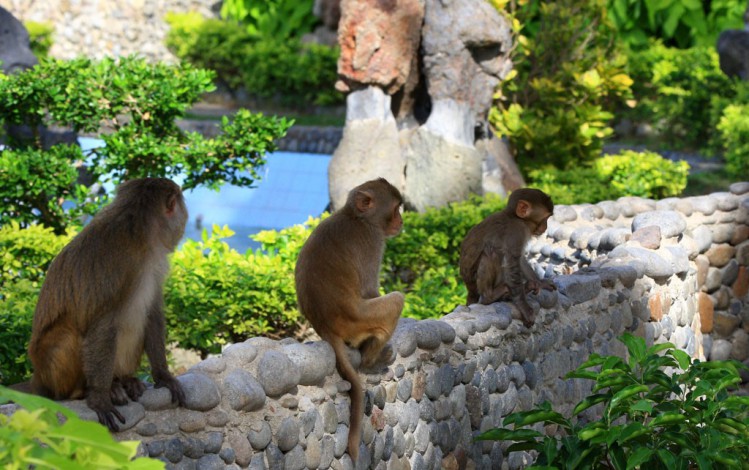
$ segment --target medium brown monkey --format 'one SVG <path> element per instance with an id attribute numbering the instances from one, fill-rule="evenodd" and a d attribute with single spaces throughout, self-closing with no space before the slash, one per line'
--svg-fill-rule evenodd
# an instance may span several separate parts
<path id="1" fill-rule="evenodd" d="M 480 303 L 485 305 L 508 298 L 512 300 L 519 309 L 523 323 L 528 327 L 532 326 L 535 320 L 535 316 L 525 297 L 526 292 L 532 291 L 538 293 L 541 289 L 553 290 L 557 287 L 551 282 L 539 279 L 524 257 L 524 249 L 530 237 L 542 235 L 546 231 L 548 218 L 553 214 L 553 203 L 548 195 L 537 189 L 523 188 L 512 192 L 505 209 L 489 216 L 469 231 L 462 243 L 460 257 L 460 273 L 468 291 L 467 304 Z"/>
<path id="2" fill-rule="evenodd" d="M 129 399 L 137 400 L 146 388 L 134 375 L 144 350 L 148 356 L 155 386 L 169 388 L 174 401 L 184 404 L 184 393 L 179 383 L 168 370 L 165 349 L 165 325 L 162 286 L 169 267 L 167 255 L 174 250 L 183 235 L 188 212 L 179 186 L 167 179 L 146 178 L 128 181 L 119 186 L 116 198 L 98 214 L 61 252 L 51 264 L 41 290 L 33 321 L 29 353 L 34 369 L 31 385 L 35 393 L 54 399 L 77 399 L 85 396 L 87 405 L 97 413 L 100 422 L 113 431 L 119 430 L 114 418 L 124 423 L 125 419 L 114 405 L 125 405 Z"/>
<path id="3" fill-rule="evenodd" d="M 339 374 L 350 383 L 351 412 L 348 451 L 354 462 L 358 457 L 363 409 L 363 386 L 349 359 L 345 343 L 361 350 L 363 367 L 371 367 L 392 350 L 385 347 L 397 325 L 404 303 L 404 295 L 396 291 L 380 297 L 379 275 L 386 238 L 398 234 L 402 226 L 400 207 L 403 201 L 399 191 L 385 179 L 381 178 L 364 183 L 350 191 L 346 205 L 321 223 L 312 233 L 302 248 L 296 266 L 295 275 L 297 295 L 300 310 L 323 339 L 330 343 L 335 352 Z"/>

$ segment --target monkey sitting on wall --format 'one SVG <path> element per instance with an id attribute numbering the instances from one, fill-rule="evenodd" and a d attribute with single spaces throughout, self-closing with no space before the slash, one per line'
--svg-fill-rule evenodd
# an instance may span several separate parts
<path id="1" fill-rule="evenodd" d="M 115 407 L 140 398 L 146 386 L 134 376 L 145 349 L 156 387 L 168 387 L 175 402 L 184 405 L 185 396 L 180 384 L 168 370 L 165 348 L 165 324 L 162 289 L 169 267 L 167 255 L 174 250 L 183 235 L 187 217 L 187 209 L 179 186 L 170 180 L 161 178 L 147 178 L 127 181 L 119 186 L 115 200 L 99 212 L 93 219 L 60 253 L 51 264 L 41 289 L 33 320 L 29 354 L 34 370 L 30 386 L 35 393 L 54 399 L 78 399 L 85 396 L 87 405 L 97 413 L 99 421 L 113 431 L 120 430 L 114 418 L 125 424 L 125 419 Z"/>
<path id="2" fill-rule="evenodd" d="M 330 344 L 335 352 L 338 370 L 342 378 L 351 383 L 351 409 L 348 451 L 355 463 L 358 456 L 363 412 L 363 386 L 349 359 L 345 345 L 360 349 L 363 367 L 372 367 L 388 350 L 384 347 L 395 329 L 404 305 L 404 295 L 395 291 L 381 297 L 379 291 L 379 276 L 386 238 L 398 234 L 403 226 L 400 208 L 403 202 L 400 192 L 385 179 L 381 178 L 364 183 L 350 191 L 346 205 L 326 219 L 314 230 L 302 248 L 295 269 L 296 291 L 300 310 L 321 337 Z"/>
<path id="3" fill-rule="evenodd" d="M 556 286 L 549 281 L 539 279 L 524 256 L 525 247 L 531 236 L 540 236 L 546 231 L 548 218 L 553 214 L 553 203 L 550 197 L 538 189 L 523 188 L 512 192 L 507 205 L 504 210 L 489 216 L 469 231 L 462 243 L 459 264 L 461 276 L 468 290 L 467 304 L 480 303 L 485 305 L 502 300 L 510 299 L 518 307 L 524 326 L 529 327 L 534 324 L 535 316 L 525 297 L 527 292 L 539 293 L 541 289 L 555 290 Z"/>

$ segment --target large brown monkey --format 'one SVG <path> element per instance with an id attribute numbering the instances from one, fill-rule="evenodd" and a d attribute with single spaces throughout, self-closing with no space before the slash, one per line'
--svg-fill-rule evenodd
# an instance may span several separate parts
<path id="1" fill-rule="evenodd" d="M 538 293 L 541 289 L 553 290 L 557 287 L 551 282 L 539 279 L 524 257 L 524 249 L 530 237 L 542 235 L 546 231 L 548 218 L 553 214 L 553 203 L 548 195 L 537 189 L 523 188 L 511 193 L 506 209 L 489 216 L 469 231 L 462 243 L 460 257 L 460 273 L 468 291 L 467 304 L 477 303 L 488 304 L 508 298 L 518 307 L 524 326 L 531 327 L 535 320 L 535 316 L 525 297 L 527 291 Z"/>
<path id="2" fill-rule="evenodd" d="M 380 297 L 379 274 L 386 238 L 398 234 L 402 226 L 400 210 L 402 198 L 398 190 L 384 179 L 380 178 L 365 183 L 350 191 L 346 205 L 321 223 L 313 232 L 302 248 L 296 266 L 295 277 L 299 308 L 321 337 L 334 348 L 340 375 L 351 384 L 351 409 L 348 451 L 354 462 L 358 457 L 363 409 L 363 386 L 349 359 L 345 343 L 361 350 L 363 367 L 370 367 L 377 363 L 396 326 L 404 305 L 404 295 L 396 291 Z"/>
<path id="3" fill-rule="evenodd" d="M 125 419 L 114 405 L 125 405 L 129 399 L 136 400 L 145 390 L 144 384 L 134 377 L 145 349 L 156 387 L 167 386 L 174 401 L 184 404 L 184 393 L 179 383 L 168 370 L 165 349 L 165 321 L 162 309 L 162 286 L 169 267 L 167 256 L 176 247 L 184 232 L 187 212 L 180 187 L 168 179 L 148 178 L 128 181 L 119 186 L 116 198 L 98 214 L 61 252 L 50 265 L 35 311 L 29 353 L 34 369 L 31 385 L 35 393 L 55 399 L 75 399 L 85 397 L 88 406 L 97 413 L 100 422 L 113 431 L 119 430 L 114 418 L 124 423 Z"/>

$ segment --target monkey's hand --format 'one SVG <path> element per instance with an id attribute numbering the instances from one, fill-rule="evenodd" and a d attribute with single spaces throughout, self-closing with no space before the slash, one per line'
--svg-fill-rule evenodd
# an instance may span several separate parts
<path id="1" fill-rule="evenodd" d="M 99 422 L 107 427 L 111 432 L 115 432 L 119 431 L 119 427 L 115 421 L 115 417 L 120 423 L 124 424 L 126 420 L 120 412 L 115 407 L 112 403 L 108 392 L 103 396 L 93 393 L 88 396 L 86 400 L 88 407 L 96 412 Z"/>
<path id="2" fill-rule="evenodd" d="M 169 389 L 171 393 L 173 403 L 177 403 L 181 406 L 185 406 L 186 401 L 185 394 L 180 382 L 171 375 L 155 379 L 155 388 L 165 387 Z"/>
<path id="3" fill-rule="evenodd" d="M 519 311 L 521 316 L 521 320 L 526 327 L 530 328 L 534 325 L 535 321 L 535 314 L 531 306 L 524 300 L 523 301 L 515 303 Z"/>
<path id="4" fill-rule="evenodd" d="M 530 293 L 539 294 L 542 289 L 550 291 L 556 290 L 556 286 L 553 282 L 546 280 L 528 280 L 525 285 L 525 289 L 526 293 Z"/>

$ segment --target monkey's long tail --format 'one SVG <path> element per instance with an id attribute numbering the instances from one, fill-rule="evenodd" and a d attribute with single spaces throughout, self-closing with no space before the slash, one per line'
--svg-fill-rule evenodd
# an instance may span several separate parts
<path id="1" fill-rule="evenodd" d="M 348 438 L 348 452 L 355 466 L 358 458 L 358 453 L 361 437 L 361 424 L 363 416 L 363 404 L 364 396 L 363 387 L 357 372 L 353 367 L 348 357 L 348 353 L 344 341 L 337 337 L 328 340 L 335 352 L 339 374 L 351 384 L 350 395 L 351 406 L 350 413 L 350 426 Z"/>

